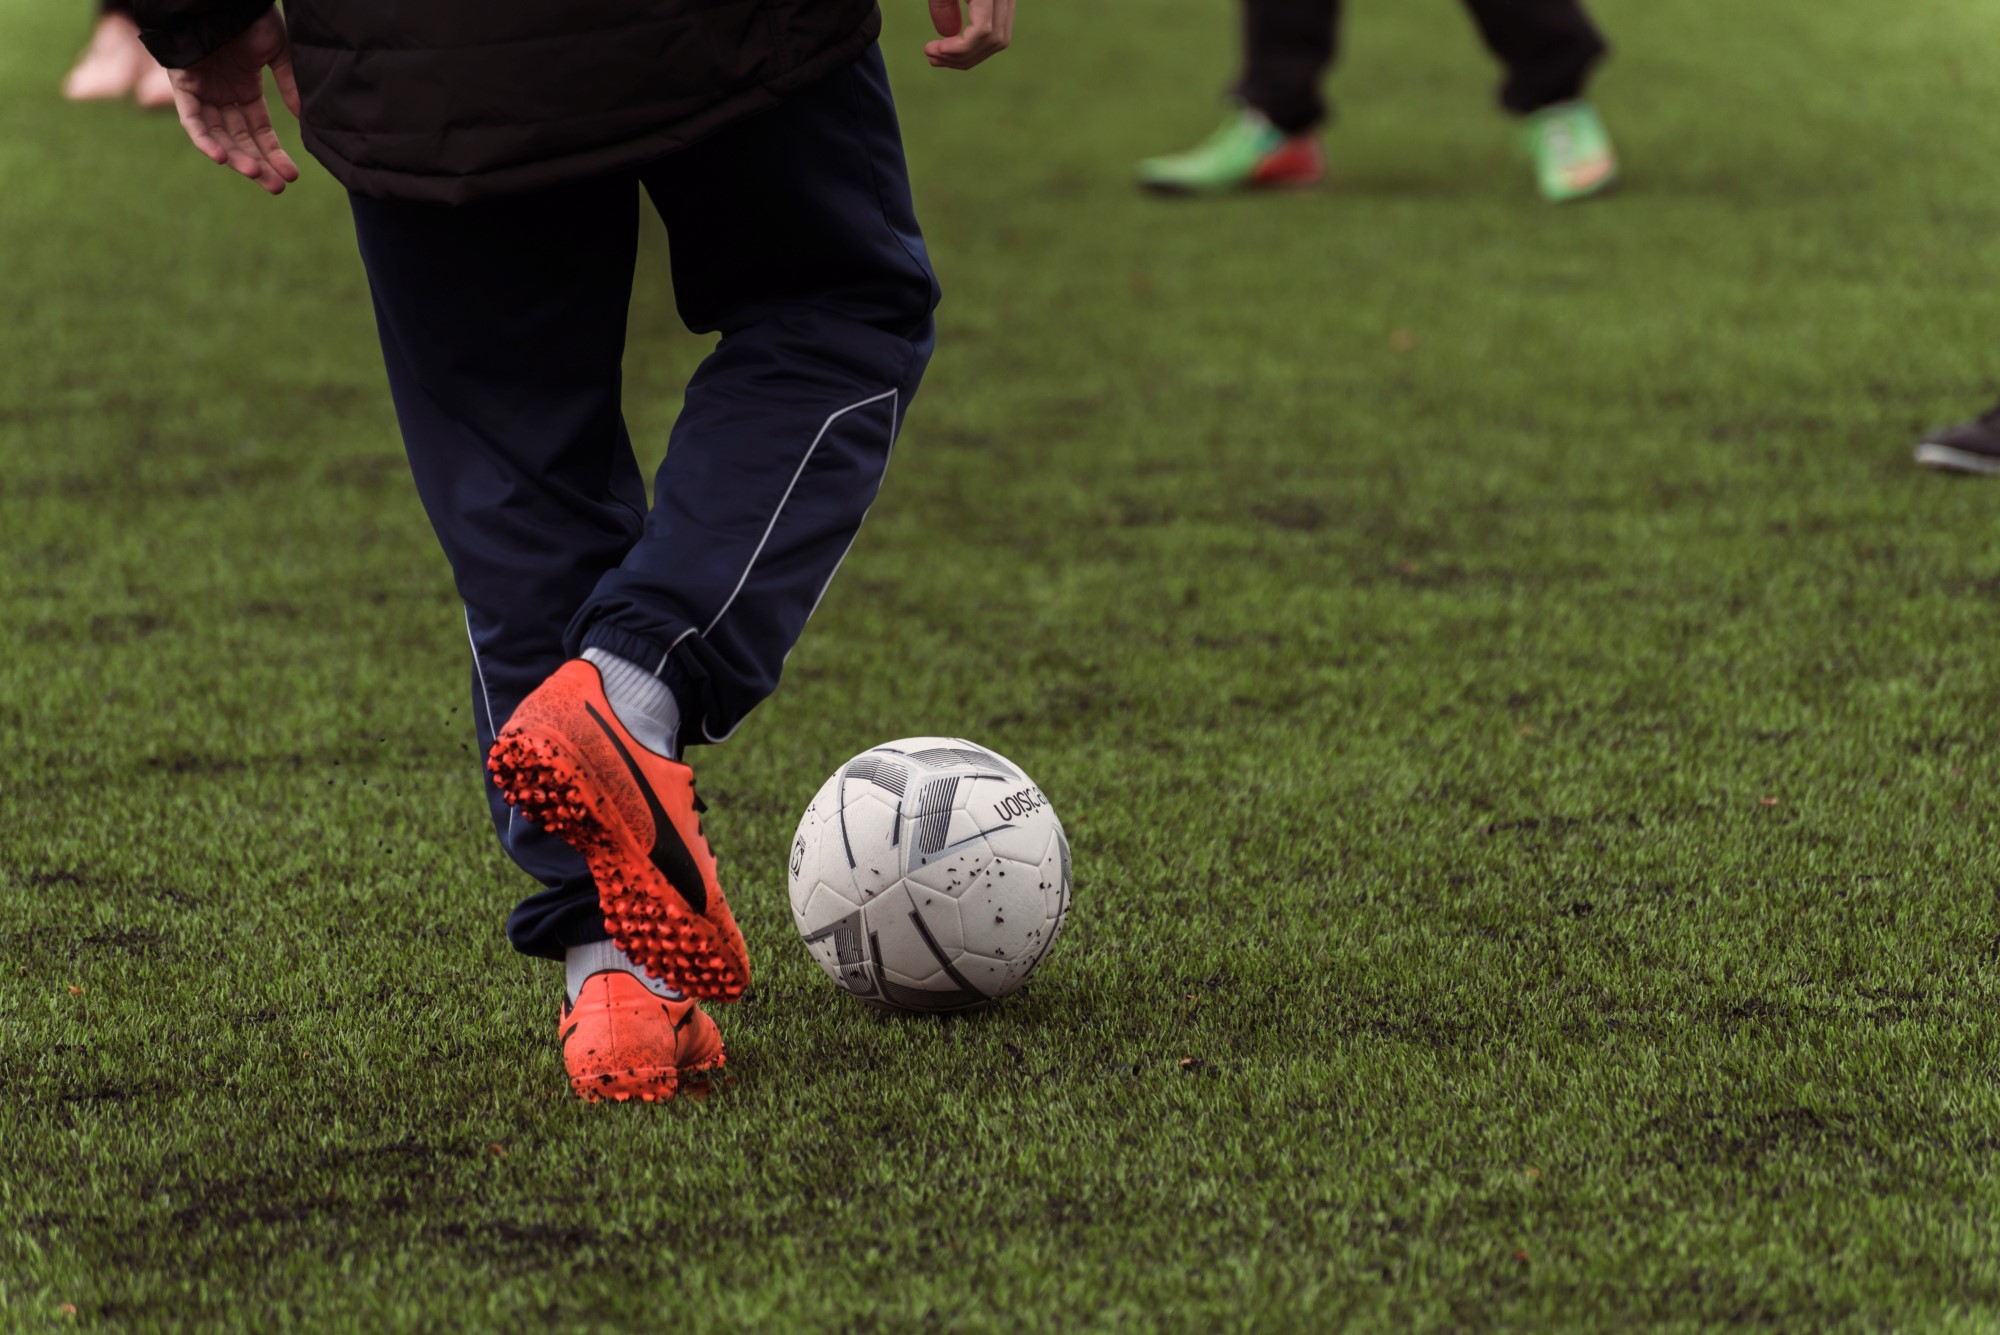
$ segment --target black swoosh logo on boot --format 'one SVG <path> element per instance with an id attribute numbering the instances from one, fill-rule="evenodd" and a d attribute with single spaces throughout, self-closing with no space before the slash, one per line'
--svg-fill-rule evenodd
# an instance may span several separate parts
<path id="1" fill-rule="evenodd" d="M 649 854 L 650 862 L 697 914 L 706 915 L 706 887 L 698 867 L 633 756 L 601 714 L 587 701 L 586 711 L 618 752 L 646 803 L 654 826 L 653 844 Z"/>

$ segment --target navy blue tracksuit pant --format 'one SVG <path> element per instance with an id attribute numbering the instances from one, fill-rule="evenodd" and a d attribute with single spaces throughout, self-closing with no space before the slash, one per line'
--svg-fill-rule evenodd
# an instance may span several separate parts
<path id="1" fill-rule="evenodd" d="M 566 659 L 595 646 L 646 666 L 671 686 L 682 710 L 681 742 L 723 741 L 767 694 L 877 495 L 897 430 L 930 355 L 938 290 L 914 216 L 895 113 L 879 50 L 849 68 L 644 170 L 457 208 L 352 198 L 397 414 L 419 494 L 452 568 L 473 653 L 473 704 L 481 760 L 518 702 Z M 691 330 L 721 337 L 690 383 L 657 480 L 651 513 L 620 409 L 620 370 L 644 189 L 667 227 L 676 307 Z M 508 936 L 520 951 L 551 957 L 605 934 L 585 863 L 568 846 L 515 817 L 481 770 L 495 824 L 512 858 L 544 885 L 511 914 Z"/>

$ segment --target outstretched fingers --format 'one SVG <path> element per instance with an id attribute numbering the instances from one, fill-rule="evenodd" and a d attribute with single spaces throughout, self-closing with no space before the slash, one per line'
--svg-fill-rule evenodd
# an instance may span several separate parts
<path id="1" fill-rule="evenodd" d="M 208 119 L 209 108 L 176 80 L 174 86 L 176 109 L 180 124 L 194 146 L 216 164 L 225 164 L 228 160 L 227 147 L 217 136 Z"/>
<path id="2" fill-rule="evenodd" d="M 171 71 L 171 80 L 180 123 L 192 142 L 210 161 L 227 166 L 275 196 L 300 177 L 298 166 L 281 145 L 265 101 L 264 71 L 268 67 L 285 105 L 296 114 L 300 111 L 300 98 L 283 17 L 272 7 L 234 38 L 188 67 Z"/>
<path id="3" fill-rule="evenodd" d="M 222 121 L 230 137 L 231 148 L 230 167 L 254 181 L 269 192 L 276 193 L 283 188 L 284 183 L 266 157 L 258 143 L 255 129 L 246 103 L 225 103 L 220 109 Z"/>
<path id="4" fill-rule="evenodd" d="M 221 163 L 273 194 L 281 193 L 287 183 L 298 179 L 298 168 L 280 146 L 260 97 L 247 102 L 222 97 L 214 100 L 201 99 L 197 111 L 200 126 L 190 129 L 190 138 L 211 160 Z"/>
<path id="5" fill-rule="evenodd" d="M 299 174 L 296 165 L 281 145 L 265 104 L 260 97 L 239 107 L 244 123 L 243 131 L 246 143 L 265 169 L 259 176 L 266 181 L 274 176 L 282 183 L 297 181 Z"/>
<path id="6" fill-rule="evenodd" d="M 176 107 L 180 123 L 193 145 L 206 157 L 257 183 L 269 193 L 276 194 L 300 176 L 297 166 L 280 145 L 261 98 L 248 103 L 219 97 L 205 91 L 197 81 L 176 77 L 175 84 Z"/>
<path id="7" fill-rule="evenodd" d="M 930 0 L 931 20 L 942 38 L 925 44 L 925 54 L 934 67 L 967 70 L 1008 47 L 1011 42 L 1015 0 L 964 0 L 964 13 L 960 12 L 959 0 Z"/>
<path id="8" fill-rule="evenodd" d="M 266 160 L 286 183 L 297 181 L 300 173 L 296 164 L 280 143 L 275 129 L 266 117 L 261 127 L 257 129 L 255 137 L 258 148 Z"/>
<path id="9" fill-rule="evenodd" d="M 223 163 L 232 170 L 253 179 L 257 176 L 257 163 L 243 145 L 231 120 L 228 105 L 209 104 L 202 110 L 210 137 L 224 149 Z"/>

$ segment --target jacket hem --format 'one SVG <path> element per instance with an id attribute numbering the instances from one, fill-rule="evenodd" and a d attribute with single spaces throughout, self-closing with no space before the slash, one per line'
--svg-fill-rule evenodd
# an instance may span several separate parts
<path id="1" fill-rule="evenodd" d="M 134 7 L 134 15 L 141 28 L 140 38 L 156 61 L 168 69 L 185 68 L 202 60 L 234 39 L 272 8 L 272 0 L 231 0 L 192 16 L 176 16 L 179 20 L 170 27 L 147 22 L 155 15 L 156 6 L 139 0 Z"/>
<path id="2" fill-rule="evenodd" d="M 860 58 L 879 36 L 881 17 L 877 8 L 848 36 L 773 80 L 736 91 L 696 114 L 637 137 L 558 157 L 456 175 L 404 172 L 355 164 L 313 131 L 309 121 L 300 126 L 304 145 L 345 189 L 364 197 L 405 202 L 458 206 L 507 195 L 526 193 L 593 177 L 640 170 L 650 163 L 689 146 L 744 116 L 773 107 L 786 97 L 829 76 Z"/>

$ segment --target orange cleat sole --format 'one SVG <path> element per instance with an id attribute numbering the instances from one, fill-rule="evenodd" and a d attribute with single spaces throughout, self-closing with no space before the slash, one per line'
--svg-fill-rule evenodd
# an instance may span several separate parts
<path id="1" fill-rule="evenodd" d="M 568 843 L 584 856 L 597 886 L 607 932 L 628 957 L 664 983 L 697 999 L 729 1002 L 739 998 L 750 980 L 746 964 L 712 921 L 695 911 L 652 863 L 647 850 L 636 845 L 615 812 L 604 809 L 581 764 L 554 737 L 517 734 L 502 735 L 490 754 L 489 769 L 505 799 L 534 824 Z"/>
<path id="2" fill-rule="evenodd" d="M 708 1076 L 726 1066 L 726 1052 L 719 1049 L 714 1059 L 697 1067 L 683 1068 L 654 1066 L 596 1073 L 588 1076 L 571 1076 L 570 1085 L 576 1097 L 588 1103 L 637 1101 L 647 1103 L 668 1101 L 676 1096 L 684 1077 L 700 1077 L 695 1083 L 705 1083 Z"/>

